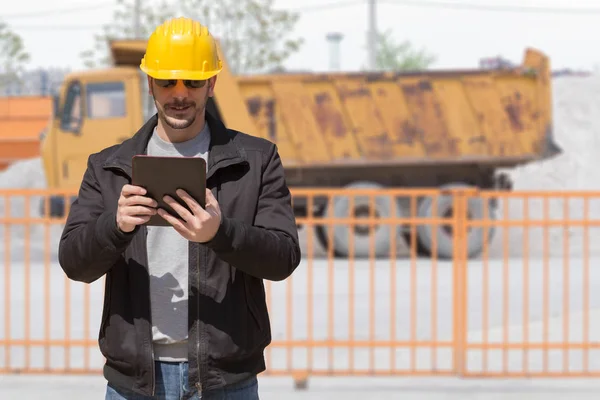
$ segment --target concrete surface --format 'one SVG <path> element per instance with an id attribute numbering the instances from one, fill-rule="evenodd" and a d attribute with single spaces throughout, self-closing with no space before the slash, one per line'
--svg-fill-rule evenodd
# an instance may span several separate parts
<path id="1" fill-rule="evenodd" d="M 423 378 L 373 379 L 363 378 L 316 378 L 311 380 L 308 387 L 305 391 L 294 390 L 292 381 L 287 378 L 260 377 L 259 390 L 261 400 L 376 400 L 380 399 L 401 400 L 495 400 L 499 399 L 524 400 L 552 400 L 597 399 L 600 391 L 600 382 L 592 380 L 470 380 Z M 101 377 L 28 376 L 0 376 L 0 400 L 80 400 L 104 400 L 105 381 Z"/>

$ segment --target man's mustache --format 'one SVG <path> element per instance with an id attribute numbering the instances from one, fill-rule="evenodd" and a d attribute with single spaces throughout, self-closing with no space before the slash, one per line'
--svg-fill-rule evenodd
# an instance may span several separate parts
<path id="1" fill-rule="evenodd" d="M 195 102 L 183 101 L 173 101 L 175 102 L 168 103 L 166 104 L 166 108 L 182 107 L 186 107 L 188 106 L 193 107 L 195 106 Z"/>

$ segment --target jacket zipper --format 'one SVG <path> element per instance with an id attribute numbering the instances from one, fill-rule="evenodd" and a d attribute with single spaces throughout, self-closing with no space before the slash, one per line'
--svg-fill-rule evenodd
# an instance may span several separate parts
<path id="1" fill-rule="evenodd" d="M 201 327 L 201 297 L 197 295 L 197 315 L 198 327 L 196 345 L 196 354 L 198 366 L 198 381 L 196 385 L 200 398 L 202 393 L 202 377 L 205 376 L 204 366 L 203 362 L 204 358 L 202 357 L 204 352 L 201 350 L 201 346 L 205 345 L 206 340 Z M 197 283 L 199 292 L 203 281 L 201 278 L 201 271 L 202 267 L 208 265 L 208 254 L 201 245 L 196 248 L 198 252 L 197 257 Z M 218 185 L 215 196 L 218 202 L 218 194 L 220 190 L 220 185 Z"/>
<path id="2" fill-rule="evenodd" d="M 197 296 L 197 327 L 196 354 L 198 366 L 198 381 L 196 386 L 198 391 L 199 397 L 202 397 L 202 360 L 200 347 L 202 342 L 201 327 L 200 308 L 201 304 L 200 299 L 200 295 Z M 200 259 L 201 259 L 201 246 L 197 246 L 197 253 L 197 283 L 199 292 L 200 294 L 201 276 L 201 267 L 202 263 Z"/>
<path id="3" fill-rule="evenodd" d="M 156 384 L 155 371 L 155 356 L 153 347 L 152 342 L 152 325 L 151 306 L 152 308 L 151 302 L 151 298 L 150 289 L 148 290 L 149 312 L 149 333 L 151 360 L 151 368 L 152 396 L 155 396 L 155 388 Z M 147 239 L 147 234 L 148 234 L 146 226 L 142 225 L 141 228 L 144 234 L 144 243 Z M 145 250 L 143 255 L 146 266 L 148 266 L 148 262 L 147 251 Z"/>

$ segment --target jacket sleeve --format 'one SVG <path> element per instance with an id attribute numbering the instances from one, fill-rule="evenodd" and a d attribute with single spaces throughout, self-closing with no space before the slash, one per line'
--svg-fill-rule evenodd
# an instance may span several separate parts
<path id="1" fill-rule="evenodd" d="M 284 280 L 291 275 L 300 263 L 301 255 L 296 222 L 291 203 L 291 194 L 286 184 L 283 166 L 276 146 L 272 144 L 272 149 L 263 170 L 262 182 L 255 220 L 253 225 L 223 216 L 220 227 L 213 239 L 205 244 L 214 251 L 223 260 L 242 271 L 259 278 L 276 281 Z"/>
<path id="2" fill-rule="evenodd" d="M 101 188 L 95 174 L 92 155 L 88 160 L 88 164 L 76 199 L 72 204 L 60 239 L 58 256 L 61 267 L 68 277 L 75 281 L 90 283 L 102 277 L 113 265 L 129 243 L 134 234 L 120 231 L 116 222 L 116 210 L 105 210 Z"/>

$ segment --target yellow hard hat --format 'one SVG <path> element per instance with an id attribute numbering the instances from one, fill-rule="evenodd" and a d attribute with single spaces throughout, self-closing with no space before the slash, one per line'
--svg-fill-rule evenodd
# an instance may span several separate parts
<path id="1" fill-rule="evenodd" d="M 209 32 L 207 27 L 202 25 L 198 22 L 188 18 L 175 18 L 167 21 L 157 27 L 148 40 L 146 51 L 140 65 L 141 70 L 155 79 L 175 79 L 206 80 L 218 74 L 222 69 L 222 62 L 219 58 L 215 39 Z"/>

